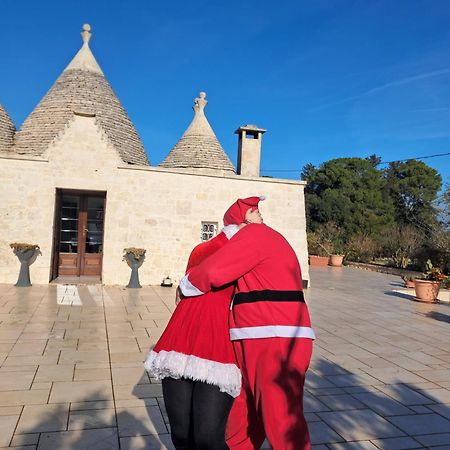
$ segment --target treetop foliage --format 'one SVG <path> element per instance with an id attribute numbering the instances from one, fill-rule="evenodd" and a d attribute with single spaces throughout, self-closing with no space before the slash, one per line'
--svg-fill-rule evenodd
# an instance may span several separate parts
<path id="1" fill-rule="evenodd" d="M 391 256 L 398 259 L 402 265 L 411 258 L 411 247 L 438 235 L 436 230 L 444 230 L 444 234 L 449 231 L 450 187 L 445 191 L 438 206 L 437 199 L 442 186 L 442 179 L 437 171 L 421 161 L 415 160 L 390 163 L 387 168 L 379 168 L 382 159 L 375 154 L 367 158 L 339 158 L 327 161 L 317 167 L 312 164 L 304 165 L 301 176 L 306 182 L 305 195 L 308 230 L 317 234 L 328 223 L 333 223 L 340 231 L 340 240 L 355 248 L 363 244 L 369 250 L 369 241 L 380 242 L 389 234 L 392 239 L 384 244 L 377 245 L 379 252 L 392 252 Z M 396 246 L 395 239 L 397 239 L 400 250 L 392 250 Z"/>

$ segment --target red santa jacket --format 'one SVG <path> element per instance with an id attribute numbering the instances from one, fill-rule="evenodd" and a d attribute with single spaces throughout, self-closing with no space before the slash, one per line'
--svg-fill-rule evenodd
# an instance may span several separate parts
<path id="1" fill-rule="evenodd" d="M 249 224 L 243 228 L 223 247 L 191 270 L 181 282 L 180 287 L 184 295 L 199 295 L 237 280 L 237 285 L 232 307 L 233 311 L 230 326 L 230 336 L 232 340 L 243 339 L 275 337 L 297 337 L 314 339 L 315 335 L 311 327 L 309 313 L 303 297 L 301 270 L 295 252 L 282 235 L 264 224 Z"/>

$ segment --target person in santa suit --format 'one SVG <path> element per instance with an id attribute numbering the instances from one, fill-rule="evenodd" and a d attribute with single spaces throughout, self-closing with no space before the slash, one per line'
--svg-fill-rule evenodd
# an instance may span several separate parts
<path id="1" fill-rule="evenodd" d="M 303 412 L 303 387 L 312 352 L 312 342 L 315 338 L 303 294 L 301 270 L 295 252 L 282 235 L 264 224 L 258 208 L 260 197 L 252 197 L 238 200 L 225 212 L 224 225 L 237 224 L 240 229 L 226 245 L 190 271 L 181 281 L 179 288 L 184 296 L 199 296 L 233 282 L 237 282 L 230 319 L 230 335 L 242 375 L 242 388 L 232 407 L 227 426 L 227 444 L 231 450 L 248 450 L 259 449 L 266 436 L 274 450 L 288 449 L 307 450 L 311 448 L 309 433 Z"/>
<path id="2" fill-rule="evenodd" d="M 229 335 L 228 318 L 233 286 L 229 285 L 217 290 L 211 291 L 200 297 L 183 299 L 178 304 L 165 330 L 145 361 L 145 367 L 151 376 L 162 380 L 163 395 L 170 424 L 172 441 L 177 450 L 228 450 L 225 440 L 225 427 L 234 398 L 239 394 L 241 386 L 241 374 L 238 368 Z M 188 273 L 201 262 L 227 244 L 228 240 L 238 231 L 237 225 L 228 225 L 216 237 L 195 247 L 190 256 L 186 272 Z"/>

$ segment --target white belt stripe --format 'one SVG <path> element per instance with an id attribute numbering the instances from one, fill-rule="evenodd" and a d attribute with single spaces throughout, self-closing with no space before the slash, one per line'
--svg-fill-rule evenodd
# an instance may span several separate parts
<path id="1" fill-rule="evenodd" d="M 231 328 L 230 331 L 230 340 L 264 338 L 275 337 L 298 338 L 304 338 L 315 339 L 315 334 L 312 328 L 308 327 L 294 326 L 268 325 L 270 326 L 257 326 L 253 327 Z"/>

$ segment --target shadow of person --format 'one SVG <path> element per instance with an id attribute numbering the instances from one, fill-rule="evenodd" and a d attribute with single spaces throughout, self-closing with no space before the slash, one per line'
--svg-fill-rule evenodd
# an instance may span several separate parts
<path id="1" fill-rule="evenodd" d="M 38 435 L 37 446 L 38 450 L 119 450 L 119 440 L 114 409 L 109 402 L 97 401 L 89 401 L 90 398 L 101 397 L 101 393 L 93 392 L 89 398 L 81 399 L 77 402 L 72 404 L 69 410 L 69 403 L 38 405 L 25 405 L 18 425 L 15 432 L 16 439 L 27 441 L 32 436 Z M 36 416 L 41 419 L 36 421 Z M 110 407 L 105 409 L 106 404 Z M 86 408 L 79 410 L 76 408 Z M 99 409 L 92 409 L 103 407 Z"/>
<path id="2" fill-rule="evenodd" d="M 119 432 L 120 436 L 140 436 L 139 443 L 142 442 L 142 450 L 174 450 L 166 423 L 168 422 L 162 395 L 161 383 L 155 381 L 152 383 L 148 383 L 149 377 L 146 371 L 143 369 L 142 375 L 137 383 L 133 387 L 132 393 L 137 399 L 141 400 L 141 406 L 135 408 L 131 407 L 127 410 L 123 410 L 118 416 Z M 135 411 L 136 415 L 131 414 Z M 139 448 L 135 446 L 132 448 Z"/>

